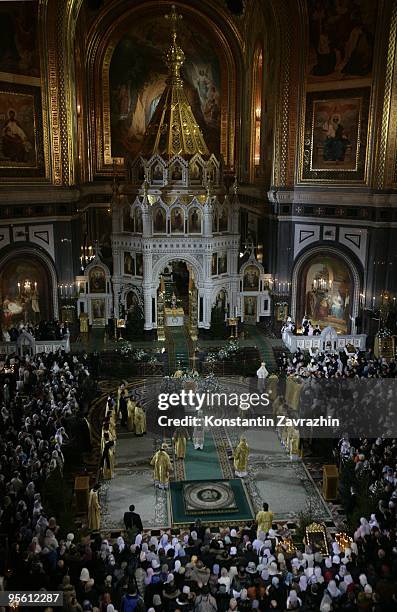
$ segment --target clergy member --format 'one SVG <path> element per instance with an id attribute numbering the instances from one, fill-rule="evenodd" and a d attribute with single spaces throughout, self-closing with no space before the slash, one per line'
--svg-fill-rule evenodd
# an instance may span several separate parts
<path id="1" fill-rule="evenodd" d="M 240 441 L 235 450 L 233 455 L 234 459 L 234 465 L 235 473 L 239 478 L 243 478 L 247 476 L 247 468 L 249 452 L 249 448 L 245 436 L 241 436 Z"/>
<path id="2" fill-rule="evenodd" d="M 153 475 L 155 487 L 160 487 L 158 488 L 164 489 L 168 488 L 169 483 L 169 479 L 171 468 L 171 461 L 169 456 L 165 449 L 167 445 L 163 444 L 161 448 L 156 452 L 151 461 L 150 464 L 154 468 Z"/>
<path id="3" fill-rule="evenodd" d="M 178 427 L 174 433 L 173 438 L 176 458 L 182 460 L 185 458 L 188 435 L 187 430 L 183 427 Z"/>
<path id="4" fill-rule="evenodd" d="M 258 385 L 259 390 L 262 391 L 265 387 L 265 382 L 266 378 L 270 375 L 266 367 L 266 363 L 262 362 L 260 367 L 257 371 Z"/>
<path id="5" fill-rule="evenodd" d="M 257 533 L 262 532 L 266 534 L 272 528 L 273 514 L 269 509 L 268 503 L 263 503 L 263 510 L 259 511 L 256 516 L 257 528 Z"/>
<path id="6" fill-rule="evenodd" d="M 98 491 L 100 486 L 97 482 L 92 488 L 89 495 L 88 510 L 88 526 L 90 530 L 97 531 L 100 529 L 100 506 L 98 496 Z"/>
<path id="7" fill-rule="evenodd" d="M 134 427 L 135 411 L 136 403 L 130 396 L 127 403 L 127 427 L 128 431 L 132 432 L 134 431 Z"/>
<path id="8" fill-rule="evenodd" d="M 200 425 L 194 427 L 192 436 L 194 449 L 197 450 L 203 450 L 205 435 L 205 429 L 202 420 Z"/>
<path id="9" fill-rule="evenodd" d="M 146 432 L 146 416 L 145 412 L 142 407 L 138 404 L 135 406 L 134 417 L 134 425 L 135 433 L 137 436 L 141 436 L 145 434 Z"/>

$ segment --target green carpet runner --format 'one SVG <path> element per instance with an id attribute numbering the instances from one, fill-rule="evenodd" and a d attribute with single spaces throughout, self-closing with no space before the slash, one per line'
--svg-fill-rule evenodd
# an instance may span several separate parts
<path id="1" fill-rule="evenodd" d="M 254 341 L 260 353 L 262 359 L 266 364 L 268 371 L 271 372 L 277 370 L 276 360 L 275 359 L 273 349 L 266 337 L 256 328 L 252 326 L 250 329 L 250 336 Z"/>
<path id="2" fill-rule="evenodd" d="M 174 371 L 180 367 L 183 368 L 190 368 L 189 349 L 185 331 L 183 327 L 167 327 L 167 332 L 169 340 L 173 346 L 173 355 L 174 363 L 170 364 L 171 368 Z"/>
<path id="3" fill-rule="evenodd" d="M 185 470 L 186 480 L 204 480 L 221 479 L 224 477 L 219 462 L 218 455 L 214 440 L 211 432 L 205 432 L 204 446 L 203 450 L 195 450 L 192 441 L 188 441 L 185 462 Z"/>

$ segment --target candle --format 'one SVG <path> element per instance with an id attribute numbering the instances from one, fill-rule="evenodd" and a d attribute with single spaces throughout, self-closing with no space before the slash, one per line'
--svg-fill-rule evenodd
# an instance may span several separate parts
<path id="1" fill-rule="evenodd" d="M 235 316 L 237 319 L 237 305 L 235 308 Z"/>
<path id="2" fill-rule="evenodd" d="M 21 283 L 19 282 L 17 283 L 18 287 L 18 291 L 20 297 L 21 291 Z"/>
<path id="3" fill-rule="evenodd" d="M 374 295 L 372 299 L 373 305 L 374 307 L 375 305 L 375 303 L 376 299 Z"/>

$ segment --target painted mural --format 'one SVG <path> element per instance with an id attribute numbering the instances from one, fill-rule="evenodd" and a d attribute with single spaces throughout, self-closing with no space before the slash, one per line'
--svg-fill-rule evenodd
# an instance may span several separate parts
<path id="1" fill-rule="evenodd" d="M 119 157 L 137 152 L 146 129 L 165 87 L 167 68 L 163 60 L 163 53 L 169 45 L 169 25 L 164 19 L 151 17 L 139 22 L 139 27 L 133 25 L 116 46 L 112 57 L 109 74 L 112 144 L 112 156 Z M 185 62 L 182 69 L 186 92 L 196 119 L 203 131 L 207 144 L 212 152 L 218 153 L 220 144 L 220 100 L 221 84 L 219 59 L 211 42 L 192 22 L 188 24 L 184 21 L 180 29 L 179 40 L 185 54 Z"/>
<path id="2" fill-rule="evenodd" d="M 7 330 L 21 323 L 36 325 L 40 320 L 49 319 L 49 283 L 48 276 L 42 265 L 33 259 L 29 260 L 25 257 L 16 257 L 6 264 L 0 274 L 1 325 L 3 330 Z"/>
<path id="3" fill-rule="evenodd" d="M 313 82 L 370 77 L 372 72 L 373 54 L 377 13 L 377 0 L 308 0 L 310 43 L 308 73 L 308 82 Z"/>
<path id="4" fill-rule="evenodd" d="M 318 323 L 323 327 L 330 324 L 338 331 L 345 333 L 349 330 L 352 295 L 352 283 L 350 274 L 346 264 L 336 257 L 326 257 L 322 256 L 312 259 L 304 273 L 303 283 L 305 288 L 305 299 L 304 312 L 313 324 Z"/>
<path id="5" fill-rule="evenodd" d="M 13 73 L 29 76 L 40 77 L 40 68 L 39 53 L 37 39 L 37 24 L 38 2 L 34 1 L 6 1 L 0 3 L 0 72 Z"/>
<path id="6" fill-rule="evenodd" d="M 37 167 L 37 148 L 35 130 L 35 103 L 34 96 L 29 94 L 15 91 L 0 90 L 0 166 L 7 167 Z"/>

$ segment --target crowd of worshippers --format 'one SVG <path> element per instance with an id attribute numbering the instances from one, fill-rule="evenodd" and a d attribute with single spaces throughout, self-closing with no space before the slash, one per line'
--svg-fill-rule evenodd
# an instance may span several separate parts
<path id="1" fill-rule="evenodd" d="M 33 538 L 50 533 L 56 524 L 54 518 L 49 517 L 43 507 L 44 491 L 48 478 L 55 471 L 57 476 L 62 477 L 67 450 L 77 436 L 79 440 L 79 448 L 83 448 L 83 437 L 89 443 L 89 431 L 88 424 L 82 413 L 82 391 L 90 378 L 87 355 L 79 356 L 58 352 L 24 357 L 4 357 L 0 363 L 0 534 L 7 538 L 11 557 L 21 561 L 19 581 L 23 575 L 23 563 L 28 561 L 30 544 Z M 37 558 L 37 563 L 27 565 L 32 573 L 43 571 L 43 562 Z M 0 553 L 0 575 L 4 576 L 5 555 Z M 85 422 L 85 437 L 82 427 Z"/>
<path id="2" fill-rule="evenodd" d="M 289 376 L 313 377 L 322 378 L 340 377 L 349 378 L 395 378 L 397 374 L 397 366 L 395 360 L 389 360 L 383 357 L 378 358 L 374 356 L 373 352 L 370 348 L 367 352 L 357 352 L 355 351 L 351 354 L 345 351 L 337 353 L 327 352 L 320 352 L 312 356 L 299 350 L 294 353 L 288 354 L 284 352 L 279 360 L 279 372 Z"/>
<path id="3" fill-rule="evenodd" d="M 47 321 L 43 320 L 38 323 L 33 323 L 29 322 L 25 323 L 21 323 L 17 326 L 13 326 L 8 329 L 4 329 L 2 332 L 3 341 L 8 342 L 16 342 L 22 332 L 26 332 L 33 336 L 36 341 L 41 341 L 62 340 L 69 332 L 67 324 L 56 320 L 51 320 Z"/>
<path id="4" fill-rule="evenodd" d="M 256 610 L 263 612 L 305 611 L 312 612 L 351 611 L 392 612 L 397 610 L 397 556 L 394 513 L 386 519 L 378 512 L 368 521 L 362 517 L 349 548 L 341 549 L 336 541 L 330 541 L 330 554 L 325 556 L 307 547 L 301 551 L 287 547 L 291 535 L 285 526 L 278 525 L 266 532 L 256 530 L 255 525 L 235 529 L 227 527 L 214 532 L 200 522 L 175 536 L 171 532 L 143 533 L 130 532 L 113 540 L 102 538 L 98 533 L 79 537 L 72 533 L 62 533 L 54 518 L 21 532 L 9 561 L 6 588 L 62 590 L 64 599 L 63 609 L 67 611 L 140 612 L 242 612 Z"/>

